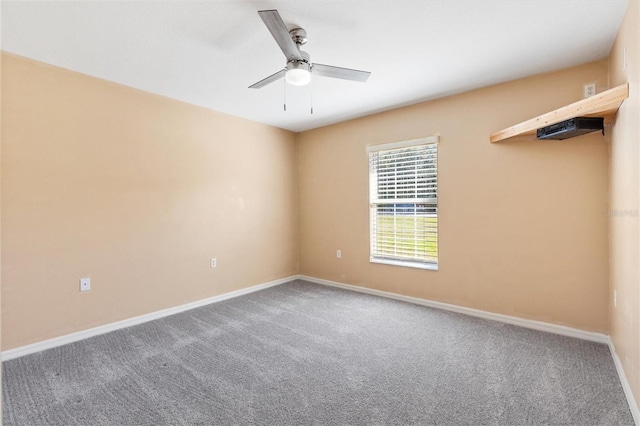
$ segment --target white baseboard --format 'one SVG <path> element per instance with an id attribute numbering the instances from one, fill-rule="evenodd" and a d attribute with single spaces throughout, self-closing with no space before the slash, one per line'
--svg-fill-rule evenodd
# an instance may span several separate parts
<path id="1" fill-rule="evenodd" d="M 609 348 L 619 377 L 631 412 L 635 422 L 636 426 L 640 426 L 640 410 L 636 401 L 625 373 L 612 341 L 609 338 Z"/>
<path id="2" fill-rule="evenodd" d="M 300 279 L 314 283 L 351 290 L 354 291 L 388 298 L 407 302 L 419 305 L 450 311 L 485 319 L 492 320 L 523 327 L 552 333 L 581 339 L 600 343 L 609 344 L 609 339 L 608 335 L 599 333 L 586 331 L 565 326 L 494 313 L 466 307 L 439 302 L 413 297 L 357 286 L 317 278 L 303 275 L 298 275 L 298 279 Z"/>
<path id="3" fill-rule="evenodd" d="M 295 280 L 297 276 L 288 277 L 268 282 L 197 301 L 182 305 L 131 318 L 58 337 L 12 349 L 1 352 L 2 361 L 13 359 L 26 355 L 85 339 L 95 336 L 168 316 L 199 307 L 244 295 Z"/>

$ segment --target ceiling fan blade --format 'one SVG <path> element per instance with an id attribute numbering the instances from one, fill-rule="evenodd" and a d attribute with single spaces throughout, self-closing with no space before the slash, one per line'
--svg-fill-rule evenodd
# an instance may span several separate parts
<path id="1" fill-rule="evenodd" d="M 251 88 L 258 89 L 263 87 L 284 77 L 286 73 L 286 69 L 283 69 L 262 80 L 261 80 L 254 84 L 248 87 Z"/>
<path id="2" fill-rule="evenodd" d="M 371 73 L 366 71 L 344 68 L 314 63 L 312 66 L 312 73 L 323 76 L 342 79 L 362 82 L 366 82 L 369 77 Z"/>
<path id="3" fill-rule="evenodd" d="M 277 10 L 262 10 L 258 12 L 271 34 L 287 58 L 288 61 L 295 60 L 301 60 L 303 59 L 296 45 L 293 41 L 289 32 Z"/>

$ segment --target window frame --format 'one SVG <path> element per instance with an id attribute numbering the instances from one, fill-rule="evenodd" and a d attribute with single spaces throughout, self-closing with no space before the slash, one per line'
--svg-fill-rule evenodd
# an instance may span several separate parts
<path id="1" fill-rule="evenodd" d="M 437 163 L 439 155 L 438 151 L 439 141 L 439 134 L 427 137 L 375 145 L 367 145 L 366 150 L 369 163 L 369 243 L 370 249 L 369 251 L 370 263 L 385 264 L 389 265 L 407 267 L 430 270 L 438 270 L 439 266 L 439 245 L 437 249 L 435 261 L 425 261 L 407 258 L 403 259 L 396 259 L 373 255 L 375 250 L 374 243 L 376 239 L 373 232 L 377 232 L 374 226 L 373 209 L 381 204 L 377 198 L 374 199 L 374 194 L 372 178 L 374 174 L 371 169 L 371 154 L 376 152 L 393 150 L 418 146 L 429 145 L 436 145 L 436 192 L 435 203 L 427 203 L 435 206 L 436 224 L 435 228 L 436 234 L 436 239 L 439 235 L 438 206 L 438 178 Z M 406 204 L 424 204 L 418 202 Z M 394 200 L 402 200 L 398 198 Z"/>

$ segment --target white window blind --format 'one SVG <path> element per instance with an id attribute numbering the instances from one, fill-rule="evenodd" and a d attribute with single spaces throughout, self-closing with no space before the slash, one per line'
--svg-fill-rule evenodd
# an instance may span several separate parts
<path id="1" fill-rule="evenodd" d="M 427 138 L 367 147 L 369 155 L 370 181 L 370 249 L 371 261 L 421 267 L 438 265 L 437 190 L 437 136 Z"/>

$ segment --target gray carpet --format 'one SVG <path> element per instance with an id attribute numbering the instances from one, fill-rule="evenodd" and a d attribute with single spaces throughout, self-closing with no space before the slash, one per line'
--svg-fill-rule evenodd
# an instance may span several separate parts
<path id="1" fill-rule="evenodd" d="M 297 281 L 3 363 L 3 425 L 72 425 L 255 424 L 260 425 L 315 424 L 338 425 L 404 424 L 473 425 L 634 425 L 607 346 L 348 291 Z"/>

